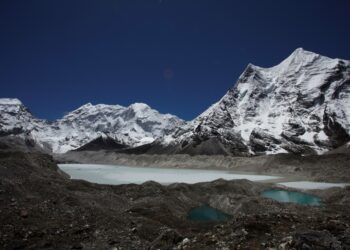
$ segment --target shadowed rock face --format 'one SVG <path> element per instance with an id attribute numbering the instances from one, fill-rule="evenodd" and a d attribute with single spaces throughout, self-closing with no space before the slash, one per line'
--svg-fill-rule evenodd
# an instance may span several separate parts
<path id="1" fill-rule="evenodd" d="M 129 146 L 120 143 L 116 140 L 113 139 L 109 137 L 99 137 L 95 139 L 84 145 L 76 150 L 76 151 L 95 150 L 115 150 L 127 148 Z"/>
<path id="2" fill-rule="evenodd" d="M 348 132 L 343 128 L 341 124 L 337 121 L 336 114 L 330 114 L 324 113 L 324 117 L 323 121 L 324 125 L 324 131 L 326 135 L 330 138 L 328 143 L 331 148 L 335 148 L 339 147 L 343 145 L 350 140 L 350 136 Z"/>

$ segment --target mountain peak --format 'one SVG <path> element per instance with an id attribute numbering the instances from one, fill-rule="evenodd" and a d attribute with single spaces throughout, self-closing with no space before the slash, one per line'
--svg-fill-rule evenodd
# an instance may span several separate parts
<path id="1" fill-rule="evenodd" d="M 23 105 L 21 101 L 19 99 L 15 98 L 0 98 L 0 105 Z"/>
<path id="2" fill-rule="evenodd" d="M 245 70 L 250 69 L 254 69 L 259 68 L 259 67 L 251 63 L 248 63 L 248 64 Z"/>
<path id="3" fill-rule="evenodd" d="M 318 54 L 310 51 L 304 50 L 304 49 L 300 47 L 300 48 L 295 49 L 289 57 L 294 57 L 303 58 L 308 57 L 312 56 L 310 57 L 321 56 Z"/>
<path id="4" fill-rule="evenodd" d="M 150 106 L 144 103 L 134 103 L 129 106 L 129 107 L 134 110 L 136 111 L 148 109 L 151 109 Z"/>
<path id="5" fill-rule="evenodd" d="M 295 49 L 293 53 L 299 53 L 310 52 L 305 50 L 301 47 L 300 47 L 296 49 Z"/>
<path id="6" fill-rule="evenodd" d="M 283 60 L 281 64 L 286 65 L 294 65 L 302 63 L 306 63 L 314 60 L 320 56 L 319 54 L 309 51 L 305 50 L 302 48 L 298 48 L 292 52 L 285 60 Z"/>
<path id="7" fill-rule="evenodd" d="M 280 63 L 278 65 L 268 68 L 257 66 L 251 63 L 248 64 L 243 73 L 242 76 L 251 75 L 252 72 L 260 71 L 259 72 L 268 70 L 268 71 L 272 70 L 272 72 L 284 72 L 299 66 L 303 64 L 307 64 L 314 61 L 318 58 L 322 57 L 326 59 L 330 59 L 313 52 L 305 50 L 302 47 L 295 49 L 289 56 Z"/>
<path id="8" fill-rule="evenodd" d="M 88 108 L 93 106 L 91 102 L 89 102 L 85 104 L 80 107 L 81 108 Z"/>
<path id="9" fill-rule="evenodd" d="M 100 104 L 93 105 L 93 104 L 89 102 L 90 103 L 87 103 L 83 105 L 76 109 L 77 110 L 98 110 L 112 108 L 116 108 L 121 109 L 119 108 L 124 108 L 123 106 L 119 105 Z"/>
<path id="10" fill-rule="evenodd" d="M 320 58 L 329 59 L 330 61 L 330 58 L 325 57 L 313 52 L 305 50 L 302 48 L 298 48 L 292 52 L 288 57 L 279 64 L 278 65 L 271 68 L 274 72 L 278 72 L 280 73 L 294 71 L 306 65 L 309 65 L 316 61 Z"/>

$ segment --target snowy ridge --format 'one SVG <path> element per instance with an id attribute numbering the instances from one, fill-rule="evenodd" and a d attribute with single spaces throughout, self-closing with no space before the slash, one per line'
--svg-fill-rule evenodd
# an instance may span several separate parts
<path id="1" fill-rule="evenodd" d="M 109 105 L 101 104 L 93 105 L 90 103 L 84 105 L 66 115 L 61 119 L 51 122 L 35 119 L 19 100 L 15 99 L 5 99 L 0 99 L 0 130 L 2 135 L 8 135 L 10 134 L 32 139 L 40 146 L 49 150 L 55 153 L 63 153 L 78 148 L 99 137 L 110 137 L 118 142 L 132 147 L 150 143 L 169 134 L 176 128 L 185 124 L 185 122 L 177 117 L 169 114 L 161 114 L 147 105 L 142 103 L 136 103 L 126 107 L 118 105 Z"/>

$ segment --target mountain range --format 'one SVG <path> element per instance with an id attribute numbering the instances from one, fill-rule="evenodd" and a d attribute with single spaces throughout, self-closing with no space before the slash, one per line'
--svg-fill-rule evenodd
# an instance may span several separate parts
<path id="1" fill-rule="evenodd" d="M 5 136 L 13 135 L 27 140 L 31 140 L 42 148 L 55 153 L 62 153 L 82 147 L 97 140 L 101 140 L 110 144 L 110 141 L 123 147 L 133 147 L 153 142 L 154 140 L 165 137 L 170 134 L 177 128 L 183 126 L 186 122 L 173 115 L 167 114 L 161 114 L 147 105 L 142 103 L 136 103 L 126 107 L 115 105 L 107 105 L 103 104 L 93 105 L 88 103 L 69 113 L 62 118 L 54 121 L 49 121 L 36 119 L 24 105 L 17 99 L 12 99 L 4 98 L 0 100 L 0 135 Z"/>
<path id="2" fill-rule="evenodd" d="M 305 154 L 321 154 L 350 142 L 350 62 L 342 59 L 333 59 L 299 48 L 278 65 L 270 68 L 264 68 L 249 64 L 231 89 L 217 102 L 192 121 L 187 122 L 173 115 L 160 113 L 143 103 L 136 103 L 127 107 L 101 104 L 93 105 L 89 103 L 69 113 L 62 118 L 54 121 L 48 121 L 35 118 L 25 106 L 18 99 L 0 98 L 0 136 L 21 138 L 30 141 L 41 148 L 54 153 L 64 153 L 71 150 L 87 150 L 112 149 L 127 153 L 184 153 L 192 155 L 196 154 L 250 155 L 286 153 Z"/>

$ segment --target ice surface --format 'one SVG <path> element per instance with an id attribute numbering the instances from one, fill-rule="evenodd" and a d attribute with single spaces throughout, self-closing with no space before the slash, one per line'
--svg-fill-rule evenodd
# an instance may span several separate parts
<path id="1" fill-rule="evenodd" d="M 295 182 L 286 182 L 278 183 L 281 185 L 292 188 L 301 189 L 306 189 L 304 190 L 311 189 L 326 189 L 334 187 L 344 187 L 350 185 L 350 183 L 332 183 L 320 182 L 302 181 L 297 181 Z"/>
<path id="2" fill-rule="evenodd" d="M 85 164 L 59 164 L 60 168 L 67 173 L 74 179 L 83 179 L 92 182 L 103 184 L 124 184 L 131 183 L 140 184 L 149 181 L 155 181 L 164 184 L 176 183 L 179 182 L 191 184 L 201 182 L 209 182 L 220 178 L 228 180 L 237 179 L 247 179 L 253 181 L 261 181 L 279 178 L 281 178 L 276 176 L 242 174 L 238 174 L 230 171 L 210 170 L 184 169 L 156 168 L 129 167 L 121 166 L 103 165 Z"/>

